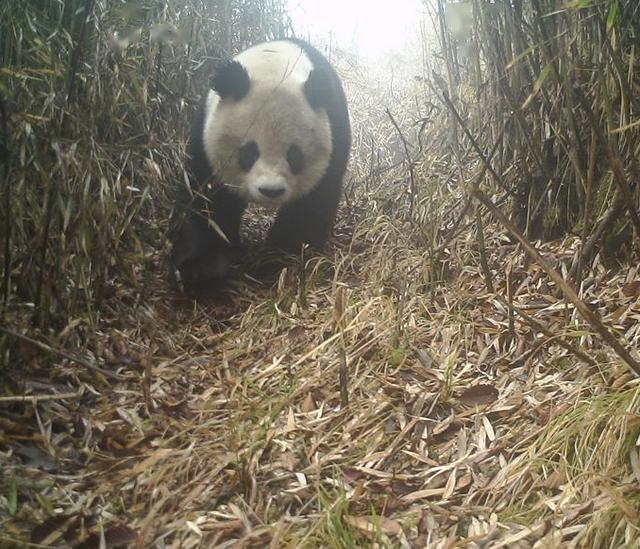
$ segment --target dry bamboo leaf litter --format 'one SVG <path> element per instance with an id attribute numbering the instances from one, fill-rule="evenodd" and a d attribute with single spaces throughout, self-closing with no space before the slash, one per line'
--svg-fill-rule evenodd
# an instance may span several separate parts
<path id="1" fill-rule="evenodd" d="M 630 433 L 640 422 L 634 403 L 640 400 L 635 378 L 619 383 L 615 392 L 606 387 L 616 379 L 607 368 L 605 348 L 580 348 L 596 357 L 597 368 L 584 368 L 566 350 L 515 317 L 516 336 L 541 343 L 526 368 L 518 365 L 518 342 L 509 336 L 508 308 L 494 306 L 492 296 L 476 297 L 477 304 L 492 303 L 479 315 L 467 300 L 482 283 L 478 274 L 468 269 L 457 278 L 454 292 L 441 287 L 435 306 L 416 298 L 403 304 L 417 321 L 409 330 L 395 324 L 396 310 L 374 284 L 352 288 L 345 306 L 345 341 L 334 336 L 331 306 L 299 309 L 295 315 L 265 314 L 271 289 L 246 287 L 255 304 L 229 318 L 239 327 L 210 340 L 208 317 L 214 310 L 200 306 L 181 330 L 173 330 L 163 280 L 150 281 L 157 289 L 154 337 L 161 340 L 163 331 L 177 344 L 150 354 L 149 408 L 143 396 L 144 370 L 127 363 L 115 369 L 127 381 L 93 387 L 91 409 L 77 399 L 35 402 L 39 428 L 22 431 L 25 418 L 4 419 L 4 438 L 27 441 L 56 457 L 48 474 L 48 498 L 59 498 L 65 485 L 67 516 L 82 518 L 72 510 L 91 483 L 90 509 L 103 509 L 103 525 L 115 524 L 127 516 L 126 528 L 148 542 L 159 537 L 181 546 L 211 542 L 263 543 L 277 534 L 281 544 L 303 539 L 308 532 L 324 532 L 331 512 L 326 503 L 344 497 L 340 519 L 366 536 L 378 535 L 419 539 L 415 525 L 427 501 L 452 510 L 439 516 L 431 532 L 432 539 L 450 539 L 462 544 L 493 540 L 490 546 L 508 546 L 528 540 L 573 539 L 589 525 L 527 526 L 512 518 L 517 508 L 552 517 L 602 495 L 600 507 L 585 509 L 575 520 L 594 520 L 614 504 L 631 521 L 636 511 L 624 494 L 588 481 L 584 471 L 597 470 L 619 475 L 626 460 L 637 486 L 637 451 L 627 449 L 625 462 L 616 461 L 617 433 Z M 111 344 L 122 357 L 126 350 L 149 345 L 150 328 L 128 329 L 122 324 Z M 526 313 L 548 326 L 548 316 L 564 310 L 532 289 L 513 293 L 518 307 L 541 299 L 549 304 Z M 341 406 L 338 345 L 346 345 L 351 380 L 349 408 Z M 609 318 L 616 313 L 612 299 L 623 299 L 624 277 L 612 277 L 604 289 Z M 85 419 L 70 429 L 83 437 L 50 433 L 55 420 L 72 425 L 73 414 Z M 323 302 L 326 287 L 320 279 L 316 296 L 312 279 L 309 283 L 310 302 Z M 69 466 L 85 472 L 72 484 L 62 480 Z M 343 264 L 343 276 L 375 276 L 373 267 L 347 272 Z M 360 266 L 377 260 L 378 249 L 360 253 Z M 570 446 L 577 454 L 573 463 L 562 457 Z M 491 528 L 489 509 L 495 509 L 499 521 Z M 227 509 L 230 518 L 223 520 L 211 514 Z M 590 440 L 605 450 L 593 454 Z M 559 337 L 579 338 L 566 329 Z M 132 327 L 137 325 L 136 315 L 127 315 Z M 42 458 L 33 457 L 36 472 Z M 409 292 L 421 282 L 410 281 Z M 588 328 L 571 320 L 580 331 Z"/>

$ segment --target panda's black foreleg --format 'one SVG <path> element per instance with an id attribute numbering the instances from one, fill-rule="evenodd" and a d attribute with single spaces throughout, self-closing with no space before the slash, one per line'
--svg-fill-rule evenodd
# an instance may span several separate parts
<path id="1" fill-rule="evenodd" d="M 267 246 L 272 249 L 276 249 L 289 253 L 298 253 L 302 244 L 307 244 L 318 250 L 322 248 L 331 234 L 341 193 L 341 177 L 333 177 L 326 175 L 317 187 L 311 193 L 292 203 L 281 208 L 267 238 Z"/>
<path id="2" fill-rule="evenodd" d="M 174 241 L 171 259 L 173 271 L 186 290 L 196 290 L 204 284 L 224 278 L 230 266 L 230 256 L 234 248 L 240 245 L 239 229 L 242 215 L 246 205 L 244 201 L 224 188 L 218 188 L 209 199 L 200 196 L 194 200 Z"/>

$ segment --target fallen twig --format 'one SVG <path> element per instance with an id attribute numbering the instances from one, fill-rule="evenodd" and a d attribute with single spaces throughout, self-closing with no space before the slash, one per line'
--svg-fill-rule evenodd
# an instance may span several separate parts
<path id="1" fill-rule="evenodd" d="M 509 301 L 505 300 L 502 296 L 498 295 L 498 299 L 504 303 L 508 307 L 510 317 L 515 312 L 524 323 L 528 325 L 533 329 L 541 332 L 550 338 L 558 338 L 558 334 L 554 334 L 542 324 L 513 305 L 510 297 Z M 591 366 L 595 366 L 596 362 L 585 353 L 581 351 L 576 347 L 562 338 L 557 339 L 558 344 L 573 354 L 582 361 Z M 512 292 L 508 291 L 508 295 Z"/>
<path id="2" fill-rule="evenodd" d="M 62 350 L 53 348 L 47 344 L 15 331 L 5 326 L 0 325 L 0 331 L 10 336 L 26 342 L 40 349 L 79 364 L 85 367 L 91 371 L 110 379 L 117 380 L 122 380 L 122 377 L 114 373 L 106 371 L 92 364 L 85 358 L 73 355 Z"/>
<path id="3" fill-rule="evenodd" d="M 83 395 L 83 390 L 72 393 L 65 393 L 41 395 L 27 395 L 5 396 L 0 397 L 0 404 L 10 404 L 24 402 L 39 402 L 57 400 L 64 400 L 78 398 Z"/>

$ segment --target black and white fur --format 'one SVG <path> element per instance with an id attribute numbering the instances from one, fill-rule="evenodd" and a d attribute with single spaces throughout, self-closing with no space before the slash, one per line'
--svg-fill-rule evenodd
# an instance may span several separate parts
<path id="1" fill-rule="evenodd" d="M 218 68 L 212 78 L 212 87 L 201 110 L 194 120 L 189 149 L 189 172 L 194 193 L 189 212 L 174 241 L 171 264 L 178 279 L 188 288 L 224 277 L 228 270 L 231 251 L 240 245 L 239 230 L 242 214 L 250 201 L 278 208 L 278 212 L 267 238 L 267 247 L 296 253 L 304 242 L 319 249 L 329 236 L 334 222 L 351 143 L 350 127 L 346 99 L 338 76 L 327 60 L 315 48 L 300 40 L 288 39 L 264 43 L 249 48 Z"/>

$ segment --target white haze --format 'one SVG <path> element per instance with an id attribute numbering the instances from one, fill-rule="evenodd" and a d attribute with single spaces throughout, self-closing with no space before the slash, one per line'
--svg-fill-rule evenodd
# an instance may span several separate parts
<path id="1" fill-rule="evenodd" d="M 301 37 L 332 44 L 355 52 L 360 56 L 373 60 L 387 54 L 403 50 L 419 36 L 422 5 L 421 0 L 393 0 L 389 2 L 370 0 L 289 0 L 289 12 L 297 35 Z"/>

